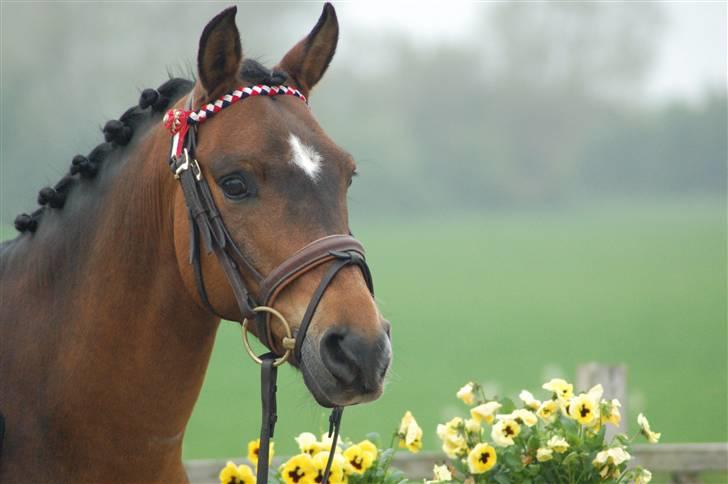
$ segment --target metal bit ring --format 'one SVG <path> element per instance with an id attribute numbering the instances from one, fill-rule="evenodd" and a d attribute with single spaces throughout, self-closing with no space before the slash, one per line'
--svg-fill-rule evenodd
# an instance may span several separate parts
<path id="1" fill-rule="evenodd" d="M 285 350 L 284 354 L 280 357 L 274 360 L 273 364 L 276 368 L 287 361 L 295 344 L 295 340 L 292 336 L 291 328 L 287 321 L 281 313 L 272 307 L 264 306 L 258 306 L 252 310 L 257 313 L 267 313 L 278 319 L 283 325 L 286 334 L 283 339 L 282 345 Z M 256 355 L 250 344 L 248 337 L 248 324 L 249 320 L 245 318 L 242 324 L 242 337 L 245 349 L 251 358 L 258 364 L 262 364 L 262 360 Z"/>

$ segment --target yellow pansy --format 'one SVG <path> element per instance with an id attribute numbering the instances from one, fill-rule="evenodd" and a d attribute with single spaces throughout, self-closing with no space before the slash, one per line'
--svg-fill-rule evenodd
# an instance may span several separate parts
<path id="1" fill-rule="evenodd" d="M 332 446 L 333 440 L 333 436 L 328 434 L 328 431 L 322 434 L 321 438 L 318 442 L 318 452 L 323 451 L 330 451 Z M 341 446 L 341 439 L 337 439 L 337 451 L 339 451 Z"/>
<path id="2" fill-rule="evenodd" d="M 452 474 L 446 465 L 435 465 L 433 469 L 433 476 L 434 478 L 432 482 L 448 482 L 452 480 Z"/>
<path id="3" fill-rule="evenodd" d="M 378 450 L 376 446 L 370 441 L 369 440 L 365 440 L 358 443 L 359 447 L 365 452 L 371 453 L 373 461 L 374 459 L 375 461 L 378 455 Z"/>
<path id="4" fill-rule="evenodd" d="M 422 447 L 422 438 L 423 432 L 417 423 L 410 411 L 407 411 L 401 421 L 398 434 L 399 438 L 399 446 L 408 450 L 413 453 L 417 453 Z"/>
<path id="5" fill-rule="evenodd" d="M 313 462 L 313 458 L 308 454 L 304 453 L 295 456 L 290 459 L 282 466 L 280 471 L 282 481 L 286 484 L 314 484 L 317 473 Z"/>
<path id="6" fill-rule="evenodd" d="M 256 479 L 250 467 L 246 465 L 235 466 L 235 465 L 232 461 L 228 461 L 225 467 L 221 471 L 219 475 L 220 483 L 223 484 L 256 484 Z"/>
<path id="7" fill-rule="evenodd" d="M 466 432 L 472 435 L 479 436 L 481 431 L 481 423 L 477 420 L 472 418 L 464 420 L 464 427 Z"/>
<path id="8" fill-rule="evenodd" d="M 634 484 L 646 484 L 650 482 L 652 478 L 652 474 L 649 470 L 643 469 L 639 469 L 637 474 L 635 476 Z"/>
<path id="9" fill-rule="evenodd" d="M 491 401 L 477 406 L 471 409 L 470 412 L 472 418 L 480 422 L 484 422 L 488 424 L 492 424 L 495 418 L 495 414 L 502 406 L 501 404 L 495 401 Z"/>
<path id="10" fill-rule="evenodd" d="M 456 394 L 456 397 L 461 400 L 467 405 L 473 405 L 475 398 L 474 392 L 475 388 L 475 384 L 473 382 L 469 382 L 461 388 Z"/>
<path id="11" fill-rule="evenodd" d="M 535 399 L 533 395 L 528 391 L 524 389 L 520 392 L 519 397 L 529 409 L 536 411 L 541 406 L 541 402 Z"/>
<path id="12" fill-rule="evenodd" d="M 550 448 L 546 448 L 540 447 L 542 448 L 538 448 L 536 456 L 538 462 L 545 462 L 551 460 L 553 457 L 553 450 Z"/>
<path id="13" fill-rule="evenodd" d="M 345 470 L 346 460 L 338 451 L 333 458 L 328 481 L 331 484 L 342 484 L 348 481 L 347 480 Z M 315 472 L 313 476 L 313 482 L 318 483 L 322 482 L 329 457 L 329 452 L 323 451 L 313 456 L 312 461 Z"/>
<path id="14" fill-rule="evenodd" d="M 307 432 L 304 432 L 294 439 L 298 445 L 301 452 L 306 453 L 313 456 L 322 450 L 320 445 L 316 437 L 313 433 Z M 330 444 L 329 447 L 330 450 Z"/>
<path id="15" fill-rule="evenodd" d="M 250 466 L 246 465 L 238 465 L 238 470 L 240 478 L 240 484 L 256 484 L 256 477 L 253 472 Z"/>
<path id="16" fill-rule="evenodd" d="M 536 412 L 537 416 L 541 418 L 545 423 L 552 423 L 556 419 L 557 413 L 559 409 L 559 405 L 556 401 L 552 400 L 548 400 L 543 402 Z"/>
<path id="17" fill-rule="evenodd" d="M 371 466 L 374 460 L 372 454 L 366 451 L 356 444 L 354 444 L 345 450 L 343 454 L 345 461 L 345 468 L 347 473 L 361 475 Z"/>
<path id="18" fill-rule="evenodd" d="M 238 469 L 236 465 L 232 461 L 228 461 L 226 465 L 219 474 L 220 484 L 237 484 L 238 474 Z"/>
<path id="19" fill-rule="evenodd" d="M 497 457 L 495 449 L 490 445 L 486 443 L 477 444 L 468 455 L 467 461 L 469 472 L 473 474 L 481 474 L 486 472 L 492 468 L 497 462 Z"/>
<path id="20" fill-rule="evenodd" d="M 453 458 L 459 457 L 463 455 L 467 452 L 467 443 L 461 431 L 464 427 L 464 423 L 463 419 L 459 417 L 455 417 L 445 424 L 439 424 L 437 427 L 437 435 L 443 441 L 442 449 L 448 457 Z"/>
<path id="21" fill-rule="evenodd" d="M 558 453 L 563 453 L 569 448 L 569 444 L 564 438 L 560 436 L 555 435 L 551 437 L 547 443 L 547 447 L 554 450 Z"/>
<path id="22" fill-rule="evenodd" d="M 561 400 L 566 400 L 570 399 L 573 395 L 573 385 L 569 383 L 562 379 L 556 378 L 546 383 L 541 387 L 545 389 L 552 392 Z"/>
<path id="23" fill-rule="evenodd" d="M 618 399 L 613 399 L 610 403 L 602 399 L 601 408 L 601 415 L 600 419 L 602 424 L 606 423 L 610 423 L 615 426 L 619 426 L 621 421 L 621 414 L 619 409 L 621 405 Z"/>
<path id="24" fill-rule="evenodd" d="M 495 423 L 492 429 L 491 436 L 495 444 L 504 447 L 509 446 L 514 444 L 513 438 L 517 437 L 520 432 L 520 426 L 514 419 L 503 419 Z"/>
<path id="25" fill-rule="evenodd" d="M 538 421 L 538 419 L 534 413 L 528 410 L 522 409 L 516 409 L 511 414 L 511 418 L 515 419 L 517 422 L 522 423 L 529 427 L 534 426 Z"/>
<path id="26" fill-rule="evenodd" d="M 651 431 L 649 422 L 645 416 L 641 412 L 638 416 L 637 420 L 641 430 L 641 433 L 647 438 L 648 442 L 653 443 L 658 443 L 658 442 L 662 433 L 658 433 Z"/>
<path id="27" fill-rule="evenodd" d="M 599 407 L 589 394 L 581 394 L 571 399 L 568 412 L 570 417 L 577 421 L 580 424 L 588 426 L 594 423 L 595 419 L 598 419 L 599 415 Z"/>
<path id="28" fill-rule="evenodd" d="M 622 448 L 620 447 L 613 447 L 599 452 L 596 456 L 592 463 L 597 468 L 610 465 L 617 466 L 631 459 L 631 455 Z"/>
<path id="29" fill-rule="evenodd" d="M 252 463 L 257 466 L 258 462 L 258 458 L 260 447 L 260 439 L 257 439 L 248 443 L 248 460 Z M 271 440 L 269 448 L 269 464 L 272 459 L 274 455 L 274 444 Z"/>

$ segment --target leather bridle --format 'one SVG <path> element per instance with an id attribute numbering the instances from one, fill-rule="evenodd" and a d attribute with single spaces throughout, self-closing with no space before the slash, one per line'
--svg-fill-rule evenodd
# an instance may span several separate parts
<path id="1" fill-rule="evenodd" d="M 208 311 L 221 317 L 208 300 L 201 264 L 200 249 L 201 242 L 208 254 L 214 253 L 231 287 L 241 315 L 243 336 L 246 349 L 253 359 L 261 365 L 261 385 L 262 419 L 257 474 L 257 483 L 268 482 L 269 446 L 277 418 L 276 409 L 277 367 L 289 360 L 291 353 L 300 367 L 303 363 L 301 352 L 305 337 L 316 310 L 326 290 L 340 271 L 350 265 L 359 266 L 370 291 L 373 295 L 372 279 L 361 243 L 349 234 L 330 235 L 313 241 L 290 256 L 265 276 L 261 275 L 233 240 L 214 201 L 210 188 L 195 157 L 197 132 L 198 125 L 226 107 L 250 96 L 292 95 L 305 101 L 305 97 L 296 90 L 285 86 L 264 86 L 240 87 L 197 111 L 192 111 L 192 93 L 187 97 L 186 110 L 172 109 L 164 116 L 164 124 L 173 134 L 169 165 L 175 177 L 180 183 L 190 219 L 190 243 L 189 262 L 193 266 L 195 281 L 199 298 Z M 289 325 L 283 316 L 273 308 L 277 298 L 290 284 L 311 270 L 325 265 L 329 265 L 311 298 L 296 333 L 292 334 Z M 337 443 L 343 408 L 334 406 L 330 419 L 329 435 L 333 440 L 322 483 L 327 483 Z M 271 351 L 257 357 L 249 345 L 247 334 L 249 321 L 255 321 L 257 336 Z M 281 342 L 282 349 L 277 348 L 273 337 L 271 316 L 280 321 L 286 333 Z M 258 285 L 258 298 L 249 290 L 242 275 L 242 271 Z"/>

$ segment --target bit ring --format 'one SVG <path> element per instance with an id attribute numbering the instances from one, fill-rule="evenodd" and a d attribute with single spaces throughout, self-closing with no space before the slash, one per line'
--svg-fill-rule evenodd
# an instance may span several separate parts
<path id="1" fill-rule="evenodd" d="M 295 345 L 295 340 L 292 336 L 290 325 L 281 313 L 272 307 L 264 306 L 258 306 L 252 310 L 256 313 L 266 313 L 272 315 L 282 323 L 286 334 L 283 339 L 282 344 L 285 351 L 281 357 L 274 359 L 273 366 L 277 367 L 283 364 L 289 359 L 291 352 Z M 250 357 L 258 364 L 262 364 L 262 360 L 256 355 L 250 344 L 248 337 L 249 327 L 248 329 L 249 318 L 244 318 L 242 325 L 242 338 L 245 349 Z"/>

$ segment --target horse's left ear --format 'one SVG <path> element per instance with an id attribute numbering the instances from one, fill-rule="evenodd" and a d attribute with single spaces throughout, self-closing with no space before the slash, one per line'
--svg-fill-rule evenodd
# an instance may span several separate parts
<path id="1" fill-rule="evenodd" d="M 322 13 L 317 23 L 307 37 L 296 44 L 284 57 L 277 68 L 289 74 L 293 80 L 307 97 L 310 91 L 320 80 L 331 62 L 337 46 L 339 29 L 335 9 L 330 3 L 325 3 Z"/>
<path id="2" fill-rule="evenodd" d="M 205 27 L 200 40 L 198 54 L 198 71 L 199 79 L 209 98 L 215 97 L 223 91 L 227 90 L 237 79 L 242 60 L 242 51 L 239 32 L 235 22 L 237 7 L 230 7 L 213 18 Z"/>

